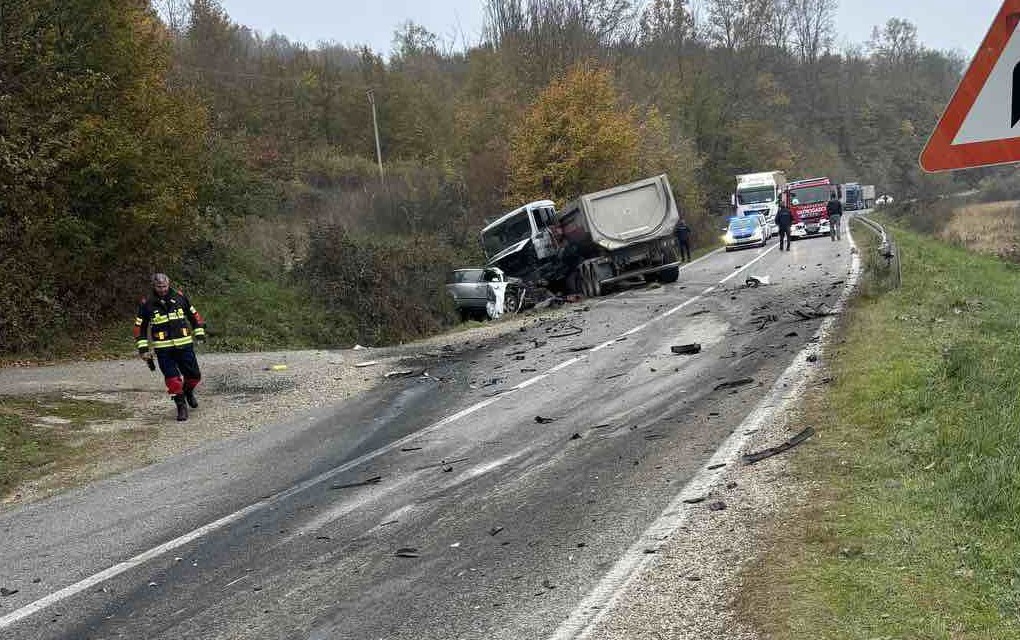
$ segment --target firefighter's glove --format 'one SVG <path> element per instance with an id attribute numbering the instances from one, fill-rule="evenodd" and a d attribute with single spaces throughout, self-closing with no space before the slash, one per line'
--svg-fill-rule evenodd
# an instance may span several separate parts
<path id="1" fill-rule="evenodd" d="M 206 337 L 207 337 L 204 333 L 202 334 L 198 334 L 194 336 L 196 341 L 200 343 L 205 343 L 206 341 Z"/>

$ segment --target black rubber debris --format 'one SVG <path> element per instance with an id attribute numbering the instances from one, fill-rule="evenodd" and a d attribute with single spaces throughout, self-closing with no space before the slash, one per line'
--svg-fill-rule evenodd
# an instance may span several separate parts
<path id="1" fill-rule="evenodd" d="M 753 464 L 788 450 L 800 444 L 815 434 L 815 429 L 809 426 L 788 440 L 781 444 L 761 451 L 743 455 L 742 460 L 745 465 Z"/>
<path id="2" fill-rule="evenodd" d="M 701 349 L 701 343 L 690 343 L 692 344 L 677 345 L 671 346 L 671 352 L 678 355 L 687 355 L 700 353 Z"/>
<path id="3" fill-rule="evenodd" d="M 725 382 L 716 385 L 714 388 L 715 391 L 721 390 L 723 389 L 734 388 L 754 383 L 754 378 L 743 378 Z"/>
<path id="4" fill-rule="evenodd" d="M 381 476 L 377 476 L 362 481 L 350 483 L 332 485 L 330 489 L 340 489 L 351 488 L 381 483 L 382 478 Z"/>

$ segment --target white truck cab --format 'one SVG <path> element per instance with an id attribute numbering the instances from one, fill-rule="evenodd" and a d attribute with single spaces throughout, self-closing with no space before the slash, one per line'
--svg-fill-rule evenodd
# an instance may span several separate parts
<path id="1" fill-rule="evenodd" d="M 781 171 L 770 171 L 747 174 L 736 175 L 737 186 L 735 191 L 731 198 L 731 204 L 735 207 L 733 216 L 758 215 L 764 215 L 769 227 L 773 228 L 775 216 L 778 210 L 780 196 L 786 184 L 785 174 Z"/>

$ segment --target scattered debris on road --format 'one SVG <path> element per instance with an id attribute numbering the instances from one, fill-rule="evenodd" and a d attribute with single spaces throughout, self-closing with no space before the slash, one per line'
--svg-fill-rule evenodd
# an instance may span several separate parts
<path id="1" fill-rule="evenodd" d="M 463 458 L 455 459 L 450 461 L 442 460 L 438 463 L 430 464 L 415 468 L 416 471 L 425 470 L 440 467 L 446 472 L 452 471 L 452 465 L 462 462 L 469 461 L 468 456 Z"/>
<path id="2" fill-rule="evenodd" d="M 671 353 L 679 355 L 687 355 L 700 353 L 702 347 L 700 343 L 692 343 L 688 344 L 671 346 Z"/>
<path id="3" fill-rule="evenodd" d="M 379 364 L 379 361 L 372 360 L 358 363 L 354 365 L 356 368 L 362 368 L 372 366 Z"/>
<path id="4" fill-rule="evenodd" d="M 709 504 L 708 507 L 710 511 L 718 511 L 725 510 L 727 507 L 726 503 L 722 501 L 716 501 Z"/>
<path id="5" fill-rule="evenodd" d="M 351 488 L 381 483 L 382 477 L 380 476 L 377 476 L 361 481 L 343 484 L 336 484 L 331 486 L 330 489 L 342 489 Z"/>
<path id="6" fill-rule="evenodd" d="M 559 418 L 545 417 L 539 415 L 534 416 L 534 422 L 541 424 L 546 424 L 554 422 Z"/>
<path id="7" fill-rule="evenodd" d="M 754 383 L 754 378 L 744 378 L 725 382 L 716 385 L 713 390 L 718 391 L 723 389 L 734 388 Z"/>
<path id="8" fill-rule="evenodd" d="M 756 330 L 759 331 L 763 330 L 769 323 L 778 321 L 778 316 L 774 314 L 766 314 L 766 315 L 754 317 L 750 320 L 753 322 L 759 323 Z"/>
<path id="9" fill-rule="evenodd" d="M 408 558 L 416 558 L 420 557 L 420 553 L 419 553 L 417 548 L 409 547 L 405 547 L 397 550 L 394 555 L 397 557 Z"/>
<path id="10" fill-rule="evenodd" d="M 550 339 L 555 338 L 560 338 L 569 337 L 581 334 L 583 331 L 583 329 L 573 326 L 571 326 L 571 330 L 567 332 L 563 333 L 556 334 L 552 334 L 548 336 Z"/>
<path id="11" fill-rule="evenodd" d="M 779 445 L 765 449 L 761 451 L 743 455 L 742 460 L 745 465 L 753 464 L 771 457 L 790 449 L 800 444 L 816 433 L 815 429 L 809 426 L 791 438 Z"/>
<path id="12" fill-rule="evenodd" d="M 565 350 L 568 352 L 575 352 L 586 351 L 594 348 L 594 345 L 581 345 L 570 347 Z"/>
<path id="13" fill-rule="evenodd" d="M 766 286 L 771 284 L 770 276 L 763 276 L 749 275 L 745 281 L 745 286 L 750 288 L 754 288 L 760 286 Z"/>
<path id="14" fill-rule="evenodd" d="M 496 526 L 492 528 L 488 532 L 490 536 L 494 536 L 503 531 L 504 527 L 500 526 Z"/>
<path id="15" fill-rule="evenodd" d="M 421 376 L 424 372 L 424 370 L 420 370 L 416 373 L 414 369 L 406 369 L 402 370 L 396 370 L 385 373 L 384 376 L 386 378 L 409 377 L 413 376 L 417 377 Z"/>
<path id="16" fill-rule="evenodd" d="M 6 587 L 2 587 L 4 588 L 0 588 L 0 596 L 4 597 L 8 597 L 16 594 L 20 591 L 17 589 L 10 589 Z"/>
<path id="17" fill-rule="evenodd" d="M 705 500 L 707 496 L 698 496 L 690 498 L 684 499 L 683 502 L 687 504 L 696 504 L 701 502 Z"/>
<path id="18" fill-rule="evenodd" d="M 288 369 L 288 366 L 285 364 L 273 364 L 275 365 L 270 365 L 263 368 L 264 371 L 284 371 Z"/>
<path id="19" fill-rule="evenodd" d="M 575 432 L 571 437 L 570 439 L 573 440 L 581 439 L 582 437 L 580 434 Z"/>

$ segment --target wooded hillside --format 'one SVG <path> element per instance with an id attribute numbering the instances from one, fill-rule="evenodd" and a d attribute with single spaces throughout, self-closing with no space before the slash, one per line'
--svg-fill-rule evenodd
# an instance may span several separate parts
<path id="1" fill-rule="evenodd" d="M 392 56 L 330 43 L 311 48 L 236 25 L 214 0 L 117 0 L 0 0 L 0 296 L 0 354 L 77 354 L 127 336 L 132 312 L 152 270 L 167 271 L 202 308 L 221 349 L 379 343 L 428 334 L 453 320 L 441 284 L 448 268 L 480 262 L 477 234 L 485 220 L 534 197 L 565 198 L 641 176 L 667 172 L 699 242 L 708 242 L 726 208 L 735 173 L 783 168 L 791 178 L 814 175 L 871 183 L 900 197 L 965 188 L 950 176 L 925 177 L 917 169 L 916 156 L 962 72 L 962 59 L 924 47 L 911 23 L 897 19 L 876 27 L 871 42 L 836 51 L 835 0 L 708 0 L 702 21 L 696 21 L 686 0 L 654 0 L 639 12 L 629 0 L 483 0 L 488 18 L 484 42 L 453 49 L 413 22 L 396 28 Z M 376 103 L 385 176 L 379 176 L 368 91 Z M 973 184 L 993 170 L 959 176 Z"/>

